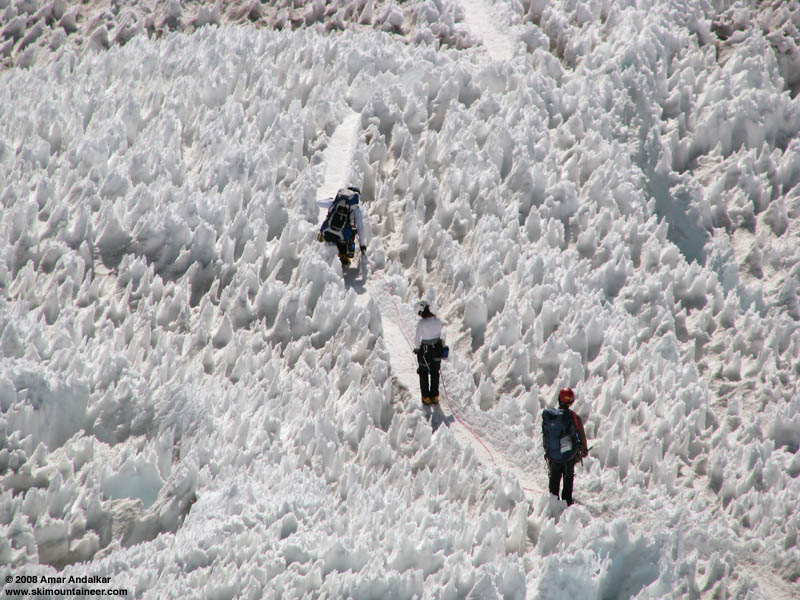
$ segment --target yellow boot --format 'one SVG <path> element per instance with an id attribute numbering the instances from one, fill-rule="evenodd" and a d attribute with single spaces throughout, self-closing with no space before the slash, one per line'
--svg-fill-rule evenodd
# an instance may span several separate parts
<path id="1" fill-rule="evenodd" d="M 428 405 L 432 404 L 431 403 L 431 398 L 428 396 L 423 396 L 422 399 L 423 404 Z"/>
<path id="2" fill-rule="evenodd" d="M 438 395 L 434 395 L 431 400 L 433 404 L 438 404 L 439 402 L 439 397 Z"/>

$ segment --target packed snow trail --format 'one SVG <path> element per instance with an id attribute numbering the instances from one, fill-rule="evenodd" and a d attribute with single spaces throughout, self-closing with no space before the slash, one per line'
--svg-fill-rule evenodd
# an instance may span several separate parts
<path id="1" fill-rule="evenodd" d="M 358 294 L 357 303 L 364 305 L 371 299 L 377 303 L 381 315 L 384 342 L 389 350 L 390 363 L 397 386 L 411 398 L 407 410 L 420 410 L 436 429 L 442 424 L 446 424 L 463 447 L 471 447 L 479 461 L 488 468 L 498 468 L 502 471 L 514 474 L 530 501 L 547 492 L 541 488 L 543 468 L 532 472 L 520 467 L 506 457 L 493 443 L 481 436 L 464 416 L 464 411 L 460 401 L 456 399 L 460 392 L 455 386 L 447 387 L 451 378 L 472 377 L 463 370 L 468 367 L 465 362 L 456 367 L 454 351 L 450 361 L 443 361 L 441 375 L 441 408 L 427 409 L 421 405 L 411 329 L 412 311 L 403 309 L 403 300 L 393 292 L 391 285 L 366 256 L 357 259 L 359 276 L 367 281 L 361 286 L 357 277 L 349 273 L 344 274 L 346 284 Z M 319 199 L 333 197 L 340 188 L 360 183 L 352 180 L 352 167 L 361 116 L 351 111 L 343 119 L 332 135 L 324 152 L 325 176 L 317 195 Z M 320 208 L 318 223 L 326 217 L 327 209 Z M 487 420 L 480 429 L 498 427 Z M 367 222 L 369 214 L 361 205 Z"/>
<path id="2" fill-rule="evenodd" d="M 479 461 L 488 468 L 496 468 L 515 475 L 530 502 L 546 492 L 540 484 L 547 479 L 540 460 L 534 469 L 520 467 L 497 449 L 496 441 L 503 438 L 502 431 L 494 431 L 493 440 L 487 439 L 480 433 L 501 428 L 486 417 L 475 425 L 465 418 L 463 406 L 457 398 L 462 392 L 455 387 L 447 388 L 450 378 L 472 377 L 466 370 L 466 362 L 456 368 L 454 348 L 451 360 L 442 364 L 441 377 L 441 409 L 425 409 L 420 402 L 419 385 L 413 353 L 413 342 L 407 321 L 414 314 L 403 315 L 402 302 L 379 272 L 373 268 L 368 278 L 368 258 L 360 257 L 358 264 L 359 281 L 353 270 L 344 274 L 346 284 L 358 294 L 358 302 L 365 305 L 371 298 L 378 303 L 383 327 L 384 342 L 390 351 L 390 364 L 398 387 L 406 392 L 410 399 L 410 409 L 424 412 L 435 428 L 444 423 L 449 427 L 459 443 L 472 448 Z M 334 197 L 338 189 L 352 185 L 359 185 L 352 168 L 360 124 L 360 115 L 350 109 L 333 133 L 323 153 L 325 175 L 317 195 L 318 199 Z M 490 58 L 496 61 L 507 61 L 513 57 L 513 47 L 508 36 L 494 27 L 483 0 L 463 0 L 466 25 L 475 36 L 481 40 Z M 318 223 L 326 217 L 326 209 L 320 209 Z M 362 205 L 365 221 L 369 218 L 367 209 Z M 443 408 L 450 416 L 439 413 Z M 528 440 L 533 447 L 534 441 Z"/>
<path id="3" fill-rule="evenodd" d="M 465 23 L 468 28 L 476 37 L 482 41 L 490 57 L 494 60 L 500 62 L 507 61 L 513 57 L 513 46 L 507 35 L 498 30 L 493 24 L 486 6 L 483 0 L 460 0 L 465 10 Z"/>
<path id="4" fill-rule="evenodd" d="M 325 169 L 324 182 L 318 192 L 318 199 L 333 197 L 340 188 L 347 187 L 351 174 L 352 157 L 355 151 L 360 115 L 351 110 L 343 119 L 341 123 L 334 132 L 323 154 Z"/>

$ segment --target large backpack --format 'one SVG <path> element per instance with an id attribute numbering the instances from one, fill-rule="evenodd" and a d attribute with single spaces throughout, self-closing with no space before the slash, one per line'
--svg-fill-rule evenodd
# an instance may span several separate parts
<path id="1" fill-rule="evenodd" d="M 334 243 L 348 242 L 353 237 L 354 231 L 351 215 L 352 207 L 358 204 L 359 194 L 355 189 L 349 188 L 339 190 L 334 200 L 329 209 L 326 217 L 321 226 L 320 231 L 324 240 Z"/>
<path id="2" fill-rule="evenodd" d="M 542 411 L 542 430 L 545 455 L 551 462 L 564 463 L 571 461 L 576 455 L 579 447 L 579 440 L 572 412 L 565 409 L 549 408 Z"/>

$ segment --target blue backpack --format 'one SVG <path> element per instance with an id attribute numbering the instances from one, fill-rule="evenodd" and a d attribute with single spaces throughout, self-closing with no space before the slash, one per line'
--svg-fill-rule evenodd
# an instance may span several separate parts
<path id="1" fill-rule="evenodd" d="M 355 232 L 352 221 L 351 214 L 351 209 L 359 203 L 359 193 L 357 188 L 348 188 L 346 189 L 340 189 L 329 209 L 327 215 L 320 228 L 320 232 L 324 240 L 333 243 L 349 242 Z"/>
<path id="2" fill-rule="evenodd" d="M 575 458 L 579 448 L 579 440 L 573 416 L 570 410 L 554 408 L 543 409 L 542 416 L 542 425 L 543 443 L 546 457 L 552 462 L 561 463 L 569 462 Z"/>

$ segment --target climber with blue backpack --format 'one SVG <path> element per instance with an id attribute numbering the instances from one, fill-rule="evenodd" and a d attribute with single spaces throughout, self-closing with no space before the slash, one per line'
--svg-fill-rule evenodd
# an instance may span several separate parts
<path id="1" fill-rule="evenodd" d="M 547 408 L 542 411 L 542 423 L 543 445 L 549 473 L 549 492 L 559 498 L 562 477 L 563 485 L 560 496 L 569 506 L 574 502 L 572 496 L 575 464 L 589 454 L 582 418 L 570 409 L 575 399 L 573 389 L 564 388 L 559 391 L 558 400 L 559 408 Z"/>
<path id="2" fill-rule="evenodd" d="M 355 254 L 355 241 L 358 236 L 360 250 L 362 254 L 366 254 L 366 244 L 363 217 L 359 204 L 360 194 L 359 188 L 350 186 L 339 190 L 334 198 L 328 198 L 318 201 L 317 205 L 321 208 L 328 208 L 327 213 L 320 228 L 318 239 L 336 245 L 339 252 L 339 258 L 343 267 L 348 267 Z"/>

